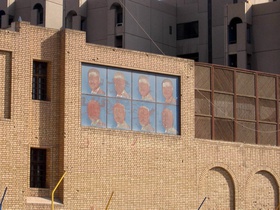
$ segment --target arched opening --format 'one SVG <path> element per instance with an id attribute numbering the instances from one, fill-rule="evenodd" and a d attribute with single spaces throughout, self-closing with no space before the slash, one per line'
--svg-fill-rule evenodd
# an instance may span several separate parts
<path id="1" fill-rule="evenodd" d="M 76 12 L 72 10 L 73 11 L 68 12 L 67 16 L 65 18 L 65 28 L 67 28 L 72 29 L 73 27 L 73 16 L 77 16 L 77 13 Z"/>
<path id="2" fill-rule="evenodd" d="M 0 28 L 2 28 L 2 16 L 6 14 L 5 13 L 3 10 L 0 10 Z"/>
<path id="3" fill-rule="evenodd" d="M 44 20 L 44 14 L 42 5 L 39 3 L 37 3 L 33 8 L 33 10 L 37 10 L 37 19 L 36 21 L 37 25 L 43 24 Z"/>
<path id="4" fill-rule="evenodd" d="M 234 210 L 235 208 L 235 185 L 230 173 L 223 168 L 219 167 L 214 167 L 208 171 L 206 175 L 203 179 L 202 188 L 202 195 L 207 198 L 207 199 L 204 204 L 204 209 L 223 209 Z"/>
<path id="5" fill-rule="evenodd" d="M 278 207 L 279 203 L 279 186 L 276 179 L 275 178 L 272 174 L 267 171 L 262 170 L 254 174 L 247 187 L 246 198 L 246 202 L 247 208 L 245 209 L 265 209 L 275 209 Z"/>
<path id="6" fill-rule="evenodd" d="M 229 44 L 235 44 L 237 41 L 237 24 L 243 23 L 242 22 L 242 20 L 240 18 L 236 17 L 237 18 L 233 18 L 230 22 L 229 27 L 228 25 Z"/>
<path id="7" fill-rule="evenodd" d="M 113 10 L 115 10 L 115 22 L 116 26 L 121 25 L 123 22 L 123 9 L 120 4 L 116 3 L 114 3 L 111 7 L 110 9 Z"/>

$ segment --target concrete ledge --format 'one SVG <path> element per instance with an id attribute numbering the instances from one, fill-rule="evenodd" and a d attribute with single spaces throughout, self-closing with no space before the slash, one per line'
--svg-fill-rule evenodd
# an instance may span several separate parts
<path id="1" fill-rule="evenodd" d="M 26 199 L 26 203 L 31 204 L 46 204 L 51 205 L 51 198 L 47 197 L 27 197 Z M 60 203 L 62 202 L 56 199 L 54 201 L 55 206 L 56 205 L 63 205 L 63 203 Z"/>

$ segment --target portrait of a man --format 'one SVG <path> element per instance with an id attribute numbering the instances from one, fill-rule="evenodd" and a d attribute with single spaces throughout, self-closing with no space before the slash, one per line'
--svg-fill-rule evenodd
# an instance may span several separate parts
<path id="1" fill-rule="evenodd" d="M 90 100 L 87 105 L 87 110 L 88 118 L 89 118 L 91 122 L 91 126 L 103 128 L 106 126 L 105 123 L 102 122 L 100 118 L 100 112 L 101 110 L 99 102 L 95 100 Z"/>
<path id="2" fill-rule="evenodd" d="M 100 84 L 101 83 L 100 72 L 96 69 L 93 68 L 88 71 L 88 83 L 91 90 L 91 94 L 105 95 L 105 92 L 101 89 Z"/>
<path id="3" fill-rule="evenodd" d="M 126 92 L 125 87 L 126 89 L 126 82 L 124 74 L 121 72 L 116 72 L 114 75 L 113 79 L 114 87 L 116 93 L 116 97 L 126 98 L 129 99 L 130 97 L 130 95 Z"/>
<path id="4" fill-rule="evenodd" d="M 169 79 L 164 79 L 162 82 L 162 93 L 165 99 L 165 103 L 172 104 L 176 104 L 176 100 L 173 95 L 174 90 L 172 81 Z"/>
<path id="5" fill-rule="evenodd" d="M 124 105 L 120 103 L 115 103 L 113 107 L 113 111 L 114 119 L 117 125 L 116 126 L 117 129 L 121 129 L 130 130 L 130 127 L 125 120 L 126 114 L 125 106 Z"/>
<path id="6" fill-rule="evenodd" d="M 164 128 L 165 129 L 165 133 L 172 134 L 177 134 L 177 130 L 175 129 L 173 124 L 174 122 L 174 120 L 172 110 L 168 109 L 169 108 L 164 108 L 162 112 L 162 125 Z"/>
<path id="7" fill-rule="evenodd" d="M 148 107 L 144 106 L 140 106 L 138 109 L 138 117 L 139 123 L 141 126 L 141 131 L 151 132 L 155 132 L 155 130 L 150 123 L 150 111 Z"/>
<path id="8" fill-rule="evenodd" d="M 154 100 L 151 94 L 151 89 L 149 80 L 147 76 L 139 76 L 138 83 L 138 89 L 142 100 L 149 101 L 153 102 Z"/>

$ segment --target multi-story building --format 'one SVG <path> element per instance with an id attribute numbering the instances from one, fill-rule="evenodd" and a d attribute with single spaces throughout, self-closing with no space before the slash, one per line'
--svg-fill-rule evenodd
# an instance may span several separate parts
<path id="1" fill-rule="evenodd" d="M 199 209 L 276 209 L 279 205 L 280 162 L 279 133 L 280 118 L 279 111 L 279 75 L 250 71 L 222 66 L 196 63 L 192 60 L 86 43 L 86 32 L 66 29 L 52 29 L 31 25 L 26 22 L 13 22 L 9 30 L 0 30 L 0 137 L 1 166 L 0 175 L 0 190 L 7 189 L 3 204 L 3 209 L 51 209 L 51 194 L 55 199 L 54 208 L 67 210 L 118 209 Z M 59 183 L 60 178 L 64 179 L 55 191 L 55 186 Z"/>
<path id="2" fill-rule="evenodd" d="M 280 2 L 275 0 L 202 0 L 94 0 L 21 0 L 1 0 L 0 5 L 0 16 L 1 28 L 7 28 L 12 21 L 19 20 L 27 21 L 34 25 L 39 25 L 49 28 L 69 28 L 86 31 L 86 38 L 87 42 L 141 51 L 193 59 L 197 61 L 225 65 L 247 69 L 251 69 L 275 73 L 279 73 L 280 61 L 280 45 L 278 35 L 280 31 L 278 26 L 280 17 Z"/>

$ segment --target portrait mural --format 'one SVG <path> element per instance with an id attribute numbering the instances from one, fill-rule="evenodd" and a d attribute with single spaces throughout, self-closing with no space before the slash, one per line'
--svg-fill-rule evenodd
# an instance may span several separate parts
<path id="1" fill-rule="evenodd" d="M 107 113 L 108 121 L 108 128 L 122 129 L 125 130 L 131 130 L 131 102 L 130 100 L 126 100 L 115 98 L 108 98 L 108 109 Z"/>
<path id="2" fill-rule="evenodd" d="M 155 132 L 155 104 L 153 103 L 143 102 L 137 101 L 133 101 L 133 130 L 147 132 Z"/>
<path id="3" fill-rule="evenodd" d="M 179 101 L 179 77 L 175 76 L 150 73 L 104 66 L 88 64 L 83 63 L 81 75 L 81 126 L 115 129 L 122 130 L 130 130 L 142 132 L 157 133 L 176 135 L 180 134 Z"/>
<path id="4" fill-rule="evenodd" d="M 92 126 L 101 128 L 105 128 L 106 126 L 106 99 L 103 97 L 86 95 L 82 95 L 82 99 L 81 110 L 82 113 L 81 118 L 81 124 L 85 126 Z"/>

